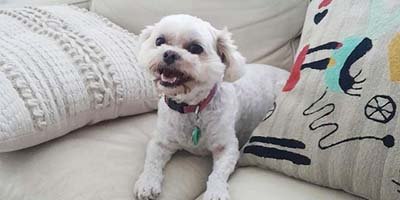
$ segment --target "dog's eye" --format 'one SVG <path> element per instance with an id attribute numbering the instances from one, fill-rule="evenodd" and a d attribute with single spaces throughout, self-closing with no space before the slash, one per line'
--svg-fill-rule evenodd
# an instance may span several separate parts
<path id="1" fill-rule="evenodd" d="M 186 49 L 189 49 L 187 50 L 193 54 L 201 54 L 203 51 L 203 49 L 200 45 L 196 44 L 192 44 Z"/>
<path id="2" fill-rule="evenodd" d="M 159 46 L 166 43 L 166 41 L 164 37 L 158 37 L 156 40 L 155 44 L 157 45 L 155 46 Z"/>

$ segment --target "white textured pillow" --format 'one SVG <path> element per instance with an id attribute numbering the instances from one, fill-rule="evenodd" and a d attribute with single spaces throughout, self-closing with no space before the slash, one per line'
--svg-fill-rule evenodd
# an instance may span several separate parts
<path id="1" fill-rule="evenodd" d="M 158 97 L 145 71 L 137 66 L 135 51 L 137 43 L 137 37 L 97 15 L 74 7 L 62 6 L 53 6 L 38 8 L 24 8 L 0 10 L 0 152 L 11 151 L 35 145 L 63 135 L 82 126 L 113 118 L 146 112 L 155 109 Z"/>

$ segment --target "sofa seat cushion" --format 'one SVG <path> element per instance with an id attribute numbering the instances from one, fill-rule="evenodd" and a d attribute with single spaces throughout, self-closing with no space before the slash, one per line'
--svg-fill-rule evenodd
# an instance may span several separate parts
<path id="1" fill-rule="evenodd" d="M 154 125 L 156 121 L 156 114 L 151 113 L 132 117 L 124 118 L 102 123 L 75 131 L 68 135 L 35 147 L 13 152 L 0 154 L 0 199 L 13 200 L 57 200 L 66 199 L 81 200 L 97 200 L 101 199 L 120 200 L 133 199 L 133 190 L 134 184 L 143 167 L 146 146 L 154 130 Z M 207 177 L 211 169 L 211 160 L 207 158 L 196 157 L 185 153 L 177 153 L 166 168 L 166 175 L 161 199 L 168 200 L 185 200 L 194 199 L 204 191 Z"/>
<path id="2" fill-rule="evenodd" d="M 341 200 L 361 200 L 361 198 L 336 190 L 329 189 L 290 178 L 290 177 L 273 172 L 252 167 L 238 168 L 230 179 L 229 183 L 231 200 L 245 200 L 249 199 L 254 200 L 266 200 L 264 199 L 273 200 L 306 200 L 315 199 L 326 200 L 330 199 Z M 201 196 L 196 199 L 198 200 L 202 200 Z"/>

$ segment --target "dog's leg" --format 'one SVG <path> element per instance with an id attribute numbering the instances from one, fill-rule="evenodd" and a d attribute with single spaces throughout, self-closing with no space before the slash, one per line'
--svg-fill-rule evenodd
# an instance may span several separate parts
<path id="1" fill-rule="evenodd" d="M 136 183 L 134 190 L 137 200 L 152 200 L 157 199 L 161 192 L 161 186 L 163 178 L 163 169 L 164 167 L 170 159 L 172 155 L 176 152 L 176 148 L 164 145 L 163 143 L 153 138 L 149 143 L 146 154 L 146 158 L 143 172 L 142 173 Z"/>
<path id="2" fill-rule="evenodd" d="M 235 137 L 235 141 L 232 143 L 224 145 L 217 145 L 212 151 L 213 158 L 214 162 L 213 170 L 208 179 L 207 185 L 207 189 L 205 194 L 203 200 L 228 200 L 229 198 L 228 185 L 227 181 L 230 175 L 234 170 L 239 157 L 238 142 Z"/>

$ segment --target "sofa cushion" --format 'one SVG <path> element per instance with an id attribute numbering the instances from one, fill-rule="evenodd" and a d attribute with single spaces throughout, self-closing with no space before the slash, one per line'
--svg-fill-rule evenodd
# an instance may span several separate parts
<path id="1" fill-rule="evenodd" d="M 338 190 L 334 190 L 318 186 L 291 178 L 281 174 L 274 172 L 252 167 L 244 167 L 236 170 L 229 180 L 229 191 L 231 196 L 231 200 L 245 200 L 249 199 L 254 200 L 266 200 L 264 199 L 273 200 L 308 200 L 312 199 L 319 200 L 361 200 L 361 198 L 356 197 Z M 196 199 L 198 200 L 202 200 L 201 196 Z"/>
<path id="2" fill-rule="evenodd" d="M 393 200 L 399 199 L 400 179 L 400 142 L 400 120 L 398 107 L 400 98 L 399 75 L 400 2 L 396 0 L 370 0 L 366 1 L 352 0 L 312 1 L 308 11 L 297 58 L 290 77 L 283 89 L 284 93 L 277 98 L 275 110 L 270 112 L 270 117 L 259 126 L 243 150 L 241 165 L 255 165 L 274 169 L 305 180 L 319 184 L 341 189 L 369 199 Z"/>
<path id="3" fill-rule="evenodd" d="M 161 17 L 171 14 L 178 14 L 182 13 L 194 15 L 208 21 L 216 27 L 220 29 L 227 26 L 233 34 L 234 41 L 239 47 L 239 51 L 246 57 L 248 62 L 255 62 L 277 66 L 287 69 L 291 66 L 298 43 L 297 39 L 300 33 L 304 20 L 308 0 L 252 0 L 244 2 L 240 0 L 204 0 L 200 1 L 192 0 L 181 1 L 171 0 L 158 1 L 140 0 L 94 0 L 92 3 L 92 10 L 109 18 L 114 22 L 133 32 L 138 34 L 146 25 L 151 25 L 160 20 Z"/>
<path id="4" fill-rule="evenodd" d="M 103 120 L 151 111 L 156 108 L 158 98 L 151 79 L 147 77 L 146 70 L 138 66 L 135 54 L 137 42 L 137 37 L 105 19 L 94 14 L 74 7 L 62 6 L 51 6 L 39 8 L 30 7 L 0 10 L 0 139 L 0 152 L 25 148 L 58 137 L 84 125 L 96 123 Z"/>
<path id="5" fill-rule="evenodd" d="M 101 123 L 75 131 L 65 136 L 38 146 L 18 151 L 0 154 L 0 199 L 15 200 L 27 199 L 54 200 L 54 199 L 95 200 L 103 199 L 122 200 L 133 199 L 133 185 L 143 169 L 146 145 L 153 133 L 156 120 L 156 114 L 152 113 L 131 117 L 123 118 Z M 207 177 L 211 169 L 211 159 L 193 156 L 181 152 L 174 156 L 170 163 L 166 166 L 165 178 L 161 200 L 183 200 L 194 199 L 204 190 Z"/>
<path id="6" fill-rule="evenodd" d="M 89 8 L 90 0 L 1 0 L 0 3 L 0 7 L 15 7 L 20 6 L 18 7 L 24 6 L 28 6 L 51 5 L 55 5 L 66 4 L 73 5 L 85 8 Z"/>

